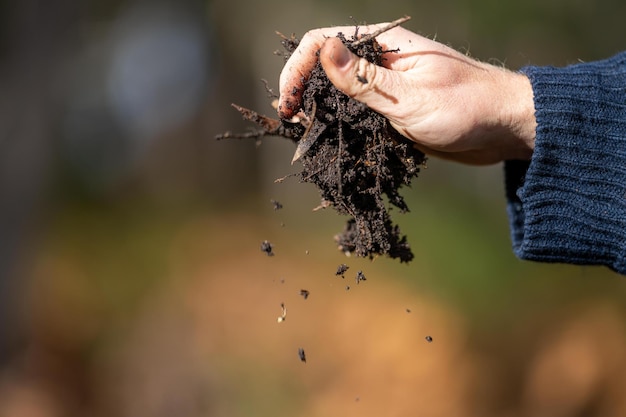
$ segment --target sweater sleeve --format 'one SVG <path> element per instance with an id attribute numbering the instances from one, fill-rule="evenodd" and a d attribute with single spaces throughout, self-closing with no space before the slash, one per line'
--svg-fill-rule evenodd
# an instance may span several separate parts
<path id="1" fill-rule="evenodd" d="M 622 274 L 626 274 L 626 51 L 606 60 L 563 67 L 525 67 L 520 71 L 528 76 L 532 84 L 537 124 L 535 147 L 531 161 L 505 161 L 505 181 L 508 213 L 514 252 L 520 259 L 588 265 L 604 265 Z"/>

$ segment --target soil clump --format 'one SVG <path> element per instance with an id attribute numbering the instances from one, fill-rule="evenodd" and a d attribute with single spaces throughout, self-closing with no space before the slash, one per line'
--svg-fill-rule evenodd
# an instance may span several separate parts
<path id="1" fill-rule="evenodd" d="M 386 118 L 341 92 L 330 82 L 319 61 L 305 84 L 302 102 L 301 117 L 290 120 L 276 120 L 235 105 L 245 119 L 255 122 L 261 129 L 241 135 L 234 135 L 228 132 L 217 138 L 259 138 L 269 135 L 285 137 L 297 143 L 295 158 L 302 164 L 302 170 L 298 175 L 301 181 L 315 184 L 319 190 L 322 201 L 318 208 L 333 207 L 338 213 L 350 216 L 343 231 L 334 237 L 340 250 L 348 254 L 372 258 L 378 255 L 386 255 L 407 263 L 414 257 L 406 237 L 391 220 L 390 211 L 394 208 L 402 213 L 410 211 L 399 191 L 403 186 L 409 186 L 426 161 L 425 155 L 415 148 L 412 142 L 397 132 Z M 353 53 L 381 66 L 388 55 L 398 50 L 384 50 L 376 41 L 374 36 L 360 36 L 358 26 L 349 38 L 341 32 L 336 34 Z M 295 51 L 299 41 L 294 35 L 282 38 L 286 59 Z M 367 80 L 355 74 L 359 81 L 367 84 Z"/>

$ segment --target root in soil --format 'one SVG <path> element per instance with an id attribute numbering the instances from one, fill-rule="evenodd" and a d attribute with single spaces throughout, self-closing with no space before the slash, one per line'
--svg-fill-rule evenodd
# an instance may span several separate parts
<path id="1" fill-rule="evenodd" d="M 233 104 L 245 119 L 256 123 L 260 129 L 240 135 L 234 135 L 228 132 L 217 138 L 260 138 L 264 136 L 282 136 L 298 143 L 294 159 L 303 165 L 299 177 L 301 181 L 315 184 L 320 191 L 322 202 L 319 208 L 333 207 L 336 211 L 349 217 L 344 230 L 334 237 L 339 249 L 348 254 L 372 258 L 377 255 L 386 255 L 407 263 L 414 257 L 406 237 L 391 220 L 390 210 L 394 207 L 401 212 L 408 212 L 409 208 L 399 191 L 402 186 L 408 186 L 418 174 L 426 158 L 409 140 L 397 132 L 386 118 L 336 89 L 327 77 L 318 61 L 304 87 L 301 115 L 307 116 L 286 120 L 276 120 Z M 336 35 L 352 52 L 378 65 L 382 64 L 388 55 L 398 50 L 384 50 L 376 41 L 375 36 L 407 20 L 408 16 L 393 23 L 389 27 L 370 35 L 359 36 L 358 26 L 350 38 L 341 32 Z M 281 36 L 286 60 L 299 44 L 298 38 Z M 368 82 L 355 74 L 361 83 Z"/>

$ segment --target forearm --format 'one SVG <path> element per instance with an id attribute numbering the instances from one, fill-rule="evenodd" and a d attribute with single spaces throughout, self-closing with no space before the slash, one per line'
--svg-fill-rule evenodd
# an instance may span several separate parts
<path id="1" fill-rule="evenodd" d="M 561 68 L 541 67 L 528 67 L 520 71 L 529 77 L 533 90 L 537 125 L 533 156 L 529 163 L 509 161 L 505 163 L 508 205 L 514 250 L 520 258 L 539 261 L 605 265 L 626 275 L 626 53 L 604 61 Z"/>

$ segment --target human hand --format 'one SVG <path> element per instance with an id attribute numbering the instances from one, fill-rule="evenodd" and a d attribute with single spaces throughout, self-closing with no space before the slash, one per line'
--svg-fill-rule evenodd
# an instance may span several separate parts
<path id="1" fill-rule="evenodd" d="M 533 151 L 536 125 L 532 89 L 527 77 L 490 64 L 477 61 L 435 41 L 423 37 L 398 26 L 377 36 L 376 41 L 386 50 L 399 50 L 385 54 L 384 67 L 377 66 L 351 53 L 336 36 L 338 32 L 350 34 L 354 27 L 333 27 L 313 30 L 306 33 L 280 73 L 280 94 L 278 110 L 280 118 L 289 119 L 300 110 L 304 85 L 317 61 L 316 51 L 320 51 L 319 58 L 328 78 L 338 89 L 388 118 L 395 129 L 414 142 L 416 147 L 427 154 L 471 164 L 489 164 L 510 159 L 529 160 Z M 360 34 L 370 33 L 387 25 L 379 24 L 359 27 Z"/>

